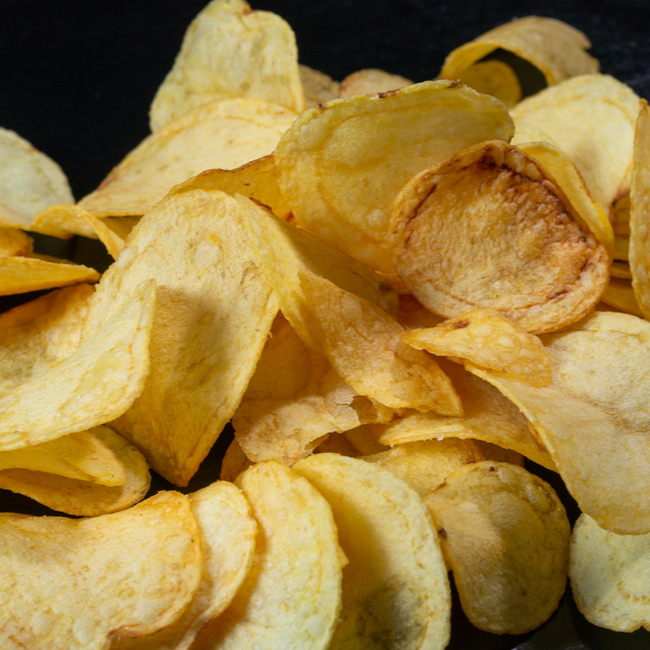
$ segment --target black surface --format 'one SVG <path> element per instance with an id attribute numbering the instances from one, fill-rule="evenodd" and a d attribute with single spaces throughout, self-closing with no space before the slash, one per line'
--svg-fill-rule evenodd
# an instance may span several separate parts
<path id="1" fill-rule="evenodd" d="M 148 108 L 156 89 L 172 65 L 186 27 L 207 2 L 201 0 L 91 0 L 0 0 L 0 126 L 14 130 L 58 162 L 67 174 L 77 199 L 94 189 L 121 158 L 148 135 Z M 431 2 L 424 0 L 306 2 L 302 0 L 259 0 L 252 8 L 275 11 L 286 19 L 296 32 L 301 62 L 339 79 L 361 68 L 376 67 L 419 81 L 436 77 L 447 52 L 515 16 L 542 15 L 561 19 L 584 31 L 593 43 L 591 54 L 600 60 L 602 72 L 614 75 L 644 97 L 650 96 L 650 2 L 639 0 L 516 2 L 512 0 Z M 468 623 L 455 599 L 451 649 L 516 650 L 635 650 L 650 647 L 650 634 L 644 631 L 628 634 L 615 634 L 586 623 L 567 592 L 559 611 L 539 630 L 523 637 L 497 636 L 479 632 Z M 60 246 L 61 251 L 102 269 L 109 262 L 100 247 L 77 240 L 63 244 L 41 238 L 37 247 Z M 188 487 L 195 490 L 213 480 L 229 434 L 224 435 Z M 1 495 L 0 509 L 41 512 L 28 499 Z M 559 490 L 573 518 L 577 509 L 555 475 L 536 469 Z M 169 487 L 162 479 L 155 477 L 154 490 Z M 15 304 L 23 298 L 4 299 L 0 308 Z"/>

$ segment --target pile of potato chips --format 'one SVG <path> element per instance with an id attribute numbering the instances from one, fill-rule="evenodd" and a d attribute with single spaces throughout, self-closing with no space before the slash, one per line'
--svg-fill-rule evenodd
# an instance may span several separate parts
<path id="1" fill-rule="evenodd" d="M 61 168 L 13 132 L 0 129 L 0 296 L 52 290 L 0 315 L 0 485 L 74 518 L 0 514 L 0 646 L 55 649 L 444 648 L 450 642 L 451 577 L 467 617 L 478 629 L 497 634 L 522 634 L 539 627 L 556 611 L 569 577 L 576 602 L 588 620 L 612 630 L 631 631 L 650 622 L 650 398 L 650 113 L 644 99 L 599 69 L 583 33 L 555 20 L 531 16 L 501 26 L 450 53 L 438 79 L 417 83 L 381 70 L 360 70 L 339 83 L 299 64 L 294 33 L 283 19 L 238 0 L 214 0 L 192 21 L 174 65 L 150 106 L 151 134 L 114 168 L 95 191 L 75 203 Z M 77 235 L 101 240 L 114 261 L 105 272 L 35 253 L 29 232 L 63 238 Z M 180 488 L 186 487 L 230 421 L 235 435 L 221 463 L 221 480 L 188 495 L 170 490 L 148 497 L 152 470 Z M 537 67 L 548 87 L 525 99 L 513 68 L 489 55 L 503 49 Z M 555 490 L 527 468 L 530 461 L 558 474 L 583 512 L 573 530 Z"/>

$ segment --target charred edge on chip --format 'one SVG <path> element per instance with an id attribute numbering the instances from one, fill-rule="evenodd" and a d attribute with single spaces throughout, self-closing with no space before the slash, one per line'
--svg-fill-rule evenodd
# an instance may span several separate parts
<path id="1" fill-rule="evenodd" d="M 468 320 L 462 320 L 452 324 L 452 329 L 462 329 L 468 327 L 469 327 L 470 323 Z"/>
<path id="2" fill-rule="evenodd" d="M 437 530 L 438 536 L 439 534 L 442 538 L 447 539 L 447 534 L 445 529 L 443 528 L 441 528 Z"/>
<path id="3" fill-rule="evenodd" d="M 384 91 L 377 93 L 377 97 L 381 99 L 393 96 L 400 94 L 400 89 L 393 89 L 395 90 Z"/>

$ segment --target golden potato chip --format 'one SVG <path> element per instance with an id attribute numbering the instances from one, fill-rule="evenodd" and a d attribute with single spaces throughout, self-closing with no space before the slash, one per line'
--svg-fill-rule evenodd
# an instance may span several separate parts
<path id="1" fill-rule="evenodd" d="M 246 237 L 237 202 L 224 193 L 195 190 L 167 198 L 145 216 L 133 232 L 118 259 L 105 273 L 91 302 L 84 337 L 92 333 L 129 298 L 143 280 L 155 278 L 159 288 L 150 347 L 151 371 L 142 393 L 132 406 L 114 425 L 118 431 L 144 452 L 153 469 L 175 484 L 186 485 L 237 408 L 260 355 L 277 310 L 277 302 L 263 273 L 258 269 Z"/>
<path id="2" fill-rule="evenodd" d="M 220 473 L 220 479 L 226 481 L 234 482 L 240 474 L 253 464 L 253 463 L 244 453 L 235 437 L 228 447 L 221 462 Z"/>
<path id="3" fill-rule="evenodd" d="M 110 421 L 122 414 L 142 391 L 145 379 L 149 372 L 149 345 L 156 294 L 154 281 L 150 281 L 140 286 L 125 304 L 119 306 L 110 318 L 106 318 L 93 335 L 81 343 L 74 354 L 36 377 L 0 395 L 0 450 L 7 450 L 48 441 L 66 434 L 88 429 Z"/>
<path id="4" fill-rule="evenodd" d="M 631 280 L 632 278 L 632 274 L 629 263 L 624 261 L 613 260 L 610 268 L 610 276 L 617 278 Z"/>
<path id="5" fill-rule="evenodd" d="M 474 442 L 478 447 L 480 451 L 486 460 L 492 460 L 500 462 L 505 462 L 524 467 L 525 465 L 525 457 L 521 453 L 508 449 L 507 449 L 495 444 L 480 440 L 475 440 Z"/>
<path id="6" fill-rule="evenodd" d="M 562 191 L 533 158 L 504 142 L 492 141 L 471 147 L 413 178 L 401 191 L 394 205 L 394 260 L 398 274 L 416 297 L 426 308 L 440 315 L 453 317 L 476 308 L 488 308 L 498 311 L 527 331 L 537 333 L 560 329 L 586 315 L 598 301 L 607 284 L 609 263 L 608 252 L 588 230 Z"/>
<path id="7" fill-rule="evenodd" d="M 495 59 L 477 62 L 456 75 L 458 80 L 477 91 L 495 97 L 503 102 L 507 107 L 511 108 L 519 102 L 522 96 L 521 84 L 516 74 L 510 66 L 503 62 Z"/>
<path id="8" fill-rule="evenodd" d="M 343 97 L 362 94 L 370 94 L 386 92 L 398 89 L 413 84 L 413 82 L 399 75 L 389 73 L 379 69 L 365 69 L 356 72 L 349 75 L 341 81 L 338 92 L 338 97 Z"/>
<path id="9" fill-rule="evenodd" d="M 90 519 L 73 519 L 61 517 L 31 517 L 13 514 L 0 514 L 0 569 L 5 587 L 0 605 L 0 643 L 3 648 L 29 648 L 33 650 L 100 650 L 108 646 L 112 637 L 117 634 L 140 635 L 150 633 L 174 621 L 188 604 L 199 585 L 202 559 L 199 532 L 187 497 L 175 492 L 163 492 L 126 511 Z"/>
<path id="10" fill-rule="evenodd" d="M 331 509 L 323 497 L 303 478 L 276 461 L 266 461 L 251 467 L 242 474 L 238 483 L 249 502 L 259 526 L 258 540 L 253 564 L 238 592 L 225 612 L 210 623 L 199 636 L 192 650 L 256 648 L 260 650 L 309 650 L 317 648 L 327 649 L 341 606 L 341 567 L 344 561 L 337 540 L 337 532 Z"/>
<path id="11" fill-rule="evenodd" d="M 448 320 L 433 328 L 429 328 L 407 331 L 402 334 L 402 341 L 419 350 L 425 350 L 435 355 L 448 357 L 489 369 L 498 374 L 539 386 L 548 385 L 551 380 L 550 360 L 539 338 L 526 332 L 496 311 L 488 309 L 477 309 Z"/>
<path id="12" fill-rule="evenodd" d="M 390 230 L 390 208 L 395 195 L 412 176 L 469 145 L 489 139 L 509 139 L 513 133 L 513 124 L 503 104 L 488 96 L 479 94 L 459 83 L 444 81 L 430 81 L 371 96 L 355 96 L 339 99 L 304 112 L 283 136 L 276 150 L 279 184 L 298 224 L 318 237 L 377 270 L 394 275 L 387 238 Z"/>
<path id="13" fill-rule="evenodd" d="M 519 407 L 530 421 L 550 453 L 567 487 L 582 511 L 594 518 L 601 527 L 622 534 L 644 534 L 650 532 L 650 438 L 648 434 L 648 406 L 650 402 L 650 386 L 647 380 L 647 363 L 650 341 L 650 323 L 629 314 L 598 311 L 566 331 L 542 337 L 552 362 L 553 381 L 548 387 L 539 388 L 493 375 L 489 372 L 472 368 L 472 372 L 492 383 Z"/>
<path id="14" fill-rule="evenodd" d="M 444 649 L 449 641 L 451 601 L 446 569 L 430 517 L 418 494 L 384 468 L 357 459 L 324 453 L 313 455 L 298 462 L 294 467 L 297 472 L 309 480 L 325 497 L 332 507 L 341 545 L 349 561 L 343 572 L 343 602 L 338 624 L 330 648 L 375 648 L 380 639 L 384 647 Z"/>
<path id="15" fill-rule="evenodd" d="M 610 76 L 595 74 L 585 74 L 564 81 L 520 102 L 511 112 L 515 122 L 524 121 L 548 133 L 556 145 L 569 155 L 582 175 L 588 188 L 607 213 L 615 200 L 629 191 L 629 177 L 632 158 L 634 126 L 639 110 L 639 98 L 629 87 Z"/>
<path id="16" fill-rule="evenodd" d="M 498 634 L 521 634 L 531 631 L 546 621 L 557 608 L 566 586 L 569 556 L 570 525 L 563 505 L 552 487 L 538 477 L 515 465 L 489 461 L 462 466 L 447 477 L 444 483 L 425 497 L 425 502 L 431 511 L 447 558 L 451 567 L 463 610 L 473 625 L 485 631 Z"/>
<path id="17" fill-rule="evenodd" d="M 79 206 L 97 217 L 113 217 L 145 214 L 176 185 L 205 170 L 214 168 L 233 169 L 272 152 L 276 146 L 281 135 L 295 120 L 296 114 L 289 109 L 262 99 L 221 99 L 196 108 L 148 137 L 113 170 L 97 189 L 79 202 Z"/>
<path id="18" fill-rule="evenodd" d="M 368 455 L 380 453 L 390 448 L 378 442 L 367 426 L 362 425 L 353 429 L 344 432 L 343 436 L 347 439 L 357 452 L 354 456 L 363 455 Z"/>
<path id="19" fill-rule="evenodd" d="M 16 228 L 4 228 L 0 227 L 0 257 L 5 257 L 17 255 L 28 255 L 32 253 L 33 249 L 33 240 L 22 231 Z"/>
<path id="20" fill-rule="evenodd" d="M 574 599 L 579 610 L 591 623 L 617 632 L 632 632 L 642 626 L 650 630 L 650 608 L 648 580 L 648 568 L 650 564 L 650 534 L 640 535 L 619 535 L 600 528 L 593 519 L 583 513 L 575 524 L 571 539 L 569 573 Z"/>
<path id="21" fill-rule="evenodd" d="M 213 0 L 196 17 L 189 26 L 174 65 L 157 92 L 150 110 L 151 129 L 155 132 L 197 107 L 217 99 L 230 98 L 249 98 L 269 100 L 299 113 L 304 110 L 304 99 L 298 67 L 295 37 L 290 27 L 281 17 L 266 11 L 252 10 L 245 0 Z"/>
<path id="22" fill-rule="evenodd" d="M 613 211 L 609 211 L 615 235 L 630 236 L 630 194 L 626 194 L 614 202 Z M 641 100 L 641 105 L 640 114 L 644 112 L 643 103 L 646 100 Z M 634 176 L 634 170 L 635 164 L 633 160 L 632 176 Z M 635 128 L 635 141 L 637 137 Z M 639 124 L 637 117 L 637 129 Z M 637 155 L 641 152 L 637 151 Z"/>
<path id="23" fill-rule="evenodd" d="M 94 239 L 98 238 L 96 230 L 89 219 L 92 215 L 88 211 L 77 205 L 68 203 L 59 203 L 49 206 L 36 214 L 29 225 L 29 230 L 56 237 L 65 239 L 69 238 L 75 234 Z"/>
<path id="24" fill-rule="evenodd" d="M 332 433 L 327 438 L 322 441 L 314 451 L 314 453 L 335 453 L 346 456 L 357 457 L 360 455 L 358 451 L 349 441 L 344 434 Z"/>
<path id="25" fill-rule="evenodd" d="M 299 64 L 299 72 L 305 98 L 305 108 L 312 108 L 322 103 L 329 101 L 338 97 L 339 89 L 339 82 L 334 81 L 330 76 L 322 72 L 301 64 Z"/>
<path id="26" fill-rule="evenodd" d="M 143 455 L 118 434 L 107 427 L 102 426 L 91 429 L 95 436 L 100 439 L 117 458 L 126 473 L 126 481 L 120 486 L 108 486 L 93 482 L 47 473 L 22 469 L 13 469 L 0 472 L 0 487 L 29 497 L 53 510 L 76 516 L 92 517 L 125 509 L 142 500 L 149 489 L 151 481 L 149 468 Z"/>
<path id="27" fill-rule="evenodd" d="M 120 637 L 111 644 L 111 650 L 188 650 L 202 628 L 213 618 L 219 615 L 231 602 L 252 565 L 257 527 L 249 505 L 242 493 L 233 485 L 224 481 L 220 481 L 189 495 L 192 511 L 198 524 L 203 548 L 203 567 L 200 585 L 193 599 L 177 621 L 153 634 L 139 637 Z"/>
<path id="28" fill-rule="evenodd" d="M 569 77 L 598 72 L 599 62 L 585 52 L 592 45 L 583 33 L 561 21 L 546 17 L 528 16 L 499 26 L 451 52 L 445 60 L 440 77 L 446 79 L 456 79 L 469 67 L 497 49 L 506 50 L 529 62 L 541 71 L 549 85 L 555 84 Z"/>
<path id="29" fill-rule="evenodd" d="M 51 204 L 74 201 L 67 179 L 59 166 L 52 160 L 14 132 L 0 127 L 0 226 L 7 226 L 22 228 L 28 227 L 34 215 Z"/>
<path id="30" fill-rule="evenodd" d="M 632 281 L 611 276 L 608 286 L 601 298 L 602 302 L 623 312 L 643 318 L 644 314 L 636 298 Z"/>

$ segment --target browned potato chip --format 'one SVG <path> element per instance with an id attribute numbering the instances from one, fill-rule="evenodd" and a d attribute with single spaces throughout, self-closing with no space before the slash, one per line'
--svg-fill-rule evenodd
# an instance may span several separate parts
<path id="1" fill-rule="evenodd" d="M 354 95 L 380 93 L 391 91 L 413 84 L 413 82 L 400 75 L 392 74 L 379 69 L 364 69 L 351 74 L 342 80 L 339 87 L 338 96 L 343 97 Z"/>

